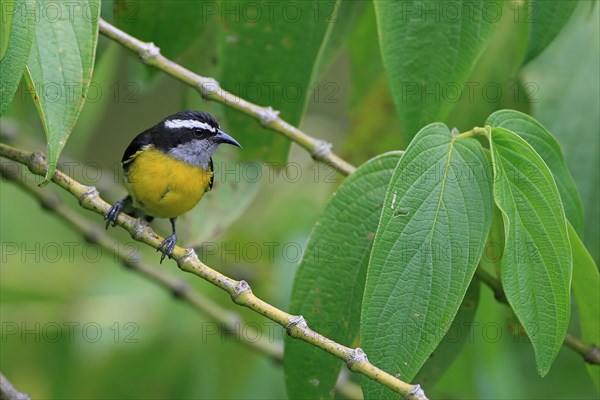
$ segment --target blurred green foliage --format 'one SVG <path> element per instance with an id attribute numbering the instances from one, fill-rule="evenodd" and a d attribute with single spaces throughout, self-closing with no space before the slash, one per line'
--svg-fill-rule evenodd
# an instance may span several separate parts
<path id="1" fill-rule="evenodd" d="M 254 398 L 277 399 L 286 397 L 282 367 L 218 331 L 218 326 L 155 285 L 122 268 L 112 257 L 84 240 L 15 186 L 0 182 L 0 370 L 19 388 L 36 398 Z M 558 137 L 585 205 L 585 244 L 598 264 L 600 248 L 598 228 L 600 97 L 598 57 L 600 38 L 598 10 L 584 0 L 557 39 L 523 69 L 518 69 L 526 50 L 524 41 L 530 31 L 522 23 L 515 26 L 505 14 L 467 80 L 500 87 L 504 95 L 492 98 L 477 90 L 475 99 L 456 102 L 445 122 L 463 131 L 483 122 L 493 110 L 508 107 L 531 113 Z M 204 262 L 234 278 L 247 280 L 261 298 L 287 310 L 295 271 L 310 231 L 342 178 L 328 166 L 315 164 L 304 151 L 292 145 L 286 169 L 267 167 L 263 170 L 254 198 L 239 205 L 240 218 L 213 232 L 196 250 Z M 63 154 L 62 167 L 83 183 L 96 185 L 105 199 L 113 201 L 123 195 L 118 165 L 124 148 L 136 134 L 170 113 L 186 108 L 205 109 L 230 123 L 220 105 L 204 103 L 195 91 L 142 65 L 127 51 L 101 36 L 88 99 Z M 408 143 L 403 138 L 389 85 L 389 79 L 380 58 L 373 5 L 369 2 L 349 33 L 347 41 L 312 76 L 307 89 L 305 116 L 294 116 L 302 129 L 330 142 L 347 159 L 357 165 L 384 151 L 405 148 Z M 430 398 L 591 398 L 599 397 L 579 355 L 563 347 L 545 379 L 537 377 L 532 348 L 526 337 L 510 331 L 506 307 L 496 302 L 488 289 L 483 287 L 473 323 L 460 332 L 469 336 L 457 359 L 437 384 L 427 390 Z M 147 28 L 148 36 L 184 65 L 201 74 L 223 79 L 223 66 L 213 43 L 227 40 L 207 18 L 192 26 L 181 22 L 194 20 L 192 10 L 176 18 L 161 13 L 158 2 L 137 2 L 139 13 L 114 6 L 112 1 L 103 1 L 102 16 L 125 27 L 139 18 L 157 17 Z M 2 141 L 42 151 L 45 147 L 43 128 L 25 85 L 21 85 L 2 119 Z M 234 308 L 228 297 L 205 282 L 181 274 L 172 262 L 159 267 L 186 280 L 192 287 L 226 307 Z M 283 329 L 247 309 L 234 309 L 270 340 L 282 340 Z M 152 265 L 159 261 L 153 249 L 135 242 L 117 227 L 109 232 Z M 102 230 L 101 217 L 81 210 L 74 199 L 50 185 L 43 190 L 54 191 L 73 209 Z M 254 124 L 245 137 L 260 136 L 264 142 L 277 141 L 285 151 L 286 141 Z M 202 9 L 218 20 L 227 2 L 203 2 L 211 7 Z M 168 224 L 158 220 L 154 225 L 161 234 L 168 232 Z M 573 312 L 570 331 L 578 334 L 577 314 Z M 287 57 L 279 63 L 291 71 L 296 67 Z M 214 163 L 218 165 L 228 155 L 218 152 Z M 239 59 L 225 71 L 244 67 Z M 39 183 L 41 178 L 25 174 L 27 181 Z M 214 197 L 224 182 L 216 180 Z M 158 42 L 162 36 L 169 47 Z"/>

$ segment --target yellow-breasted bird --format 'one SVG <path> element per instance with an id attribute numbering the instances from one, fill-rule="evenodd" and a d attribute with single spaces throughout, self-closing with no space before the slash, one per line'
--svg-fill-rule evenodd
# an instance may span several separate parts
<path id="1" fill-rule="evenodd" d="M 149 222 L 154 218 L 169 218 L 172 226 L 172 235 L 166 238 L 157 249 L 162 252 L 161 263 L 166 256 L 171 256 L 177 240 L 175 225 L 177 217 L 192 209 L 213 186 L 213 166 L 212 155 L 219 144 L 224 143 L 242 147 L 236 140 L 220 129 L 216 120 L 208 113 L 196 111 L 182 111 L 170 116 L 138 135 L 126 149 L 122 159 L 122 166 L 124 170 L 124 182 L 129 195 L 115 203 L 105 216 L 106 229 L 112 221 L 114 227 L 121 211 L 140 210 Z"/>

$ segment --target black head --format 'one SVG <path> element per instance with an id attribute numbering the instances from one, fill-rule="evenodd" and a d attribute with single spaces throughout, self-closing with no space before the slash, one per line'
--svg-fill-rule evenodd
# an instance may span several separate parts
<path id="1" fill-rule="evenodd" d="M 181 111 L 166 118 L 154 127 L 153 132 L 153 143 L 162 150 L 184 161 L 194 165 L 206 166 L 210 161 L 212 154 L 220 143 L 225 143 L 240 147 L 242 147 L 236 140 L 220 129 L 218 122 L 208 113 L 197 111 Z"/>
<path id="2" fill-rule="evenodd" d="M 211 129 L 219 129 L 219 125 L 213 116 L 206 112 L 185 110 L 166 117 L 162 122 L 166 129 L 177 129 L 184 128 L 192 129 L 200 124 L 206 124 L 210 133 Z"/>
<path id="3" fill-rule="evenodd" d="M 167 135 L 175 133 L 175 136 L 179 136 L 190 139 L 199 138 L 210 139 L 216 143 L 226 143 L 241 147 L 239 143 L 220 129 L 219 125 L 212 115 L 205 112 L 186 110 L 188 111 L 182 111 L 165 118 L 159 126 L 162 124 L 163 132 Z"/>

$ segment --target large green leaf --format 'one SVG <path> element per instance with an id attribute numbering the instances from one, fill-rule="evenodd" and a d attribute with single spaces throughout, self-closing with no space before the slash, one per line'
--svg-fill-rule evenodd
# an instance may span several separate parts
<path id="1" fill-rule="evenodd" d="M 420 1 L 405 0 L 401 1 L 376 1 L 375 4 L 383 61 L 388 74 L 394 99 L 404 135 L 408 142 L 421 127 L 435 121 L 443 120 L 452 107 L 457 91 L 464 89 L 464 84 L 472 69 L 488 42 L 492 32 L 494 17 L 488 14 L 490 7 L 502 13 L 502 2 L 484 1 Z"/>
<path id="2" fill-rule="evenodd" d="M 44 127 L 47 139 L 48 170 L 46 180 L 53 176 L 59 156 L 76 122 L 86 97 L 92 74 L 98 35 L 98 24 L 100 7 L 99 0 L 87 0 L 51 2 L 64 11 L 55 19 L 47 18 L 38 18 L 34 43 L 27 65 L 27 81 Z M 50 0 L 42 0 L 40 6 L 44 7 L 50 4 Z"/>
<path id="3" fill-rule="evenodd" d="M 401 156 L 401 152 L 391 152 L 376 157 L 361 166 L 343 182 L 328 204 L 322 216 L 314 227 L 295 278 L 289 311 L 294 314 L 302 314 L 312 328 L 347 346 L 351 346 L 358 335 L 363 292 L 369 258 L 388 183 Z M 284 363 L 287 387 L 290 398 L 331 398 L 342 362 L 334 357 L 300 341 L 288 338 L 285 341 L 285 352 Z"/>
<path id="4" fill-rule="evenodd" d="M 405 381 L 410 381 L 437 346 L 453 320 L 470 283 L 481 256 L 490 225 L 492 210 L 491 184 L 486 177 L 489 164 L 479 143 L 474 138 L 455 140 L 448 128 L 442 124 L 431 124 L 421 130 L 409 146 L 397 167 L 388 188 L 368 268 L 361 320 L 361 343 L 373 363 Z M 377 384 L 363 380 L 363 389 L 367 398 L 395 398 L 394 394 Z"/>
<path id="5" fill-rule="evenodd" d="M 373 2 L 366 7 L 358 20 L 354 29 L 350 35 L 348 43 L 351 71 L 351 101 L 352 105 L 360 104 L 372 89 L 375 81 L 385 74 L 380 51 L 376 17 Z M 390 114 L 389 110 L 385 110 L 387 114 Z"/>
<path id="6" fill-rule="evenodd" d="M 195 0 L 179 0 L 175 1 L 163 0 L 158 1 L 136 0 L 116 0 L 114 10 L 114 19 L 117 26 L 138 39 L 145 41 L 152 42 L 160 48 L 162 54 L 169 58 L 176 59 L 192 45 L 194 41 L 205 40 L 204 34 L 211 25 L 212 20 L 218 16 L 221 10 L 215 1 Z M 149 77 L 159 72 L 155 68 L 146 68 Z M 195 71 L 203 75 L 204 71 Z M 193 69 L 196 65 L 188 66 Z"/>
<path id="7" fill-rule="evenodd" d="M 27 62 L 34 39 L 36 14 L 35 0 L 29 0 L 18 2 L 8 0 L 2 0 L 0 3 L 0 12 L 1 24 L 0 33 L 2 36 L 1 40 L 0 77 L 0 115 L 2 115 L 9 105 L 17 89 Z"/>
<path id="8" fill-rule="evenodd" d="M 600 170 L 598 166 L 600 151 L 600 112 L 600 73 L 600 7 L 596 4 L 591 10 L 590 3 L 581 3 L 563 31 L 543 53 L 529 64 L 522 73 L 524 81 L 535 83 L 538 89 L 532 108 L 532 115 L 553 133 L 559 142 L 579 191 L 584 206 L 585 226 L 584 243 L 598 265 L 600 261 L 600 226 L 597 222 L 600 218 Z"/>
<path id="9" fill-rule="evenodd" d="M 344 158 L 352 163 L 358 163 L 382 153 L 405 147 L 403 137 L 397 134 L 400 130 L 399 121 L 394 111 L 395 107 L 385 74 L 382 74 L 370 81 L 369 90 L 364 93 L 359 103 L 355 105 L 349 114 L 347 123 L 348 129 L 340 151 Z"/>
<path id="10" fill-rule="evenodd" d="M 239 218 L 253 200 L 260 186 L 259 179 L 264 172 L 257 163 L 236 163 L 239 156 L 231 151 L 223 155 L 223 149 L 214 158 L 214 189 L 205 194 L 200 204 L 182 217 L 185 221 L 181 230 L 185 239 L 185 247 L 198 247 L 208 240 L 214 240 Z M 239 149 L 230 149 L 237 152 Z"/>
<path id="11" fill-rule="evenodd" d="M 524 82 L 517 77 L 515 73 L 521 64 L 527 45 L 528 26 L 522 20 L 516 21 L 512 12 L 505 10 L 497 24 L 486 48 L 475 65 L 467 80 L 469 87 L 464 87 L 456 101 L 455 105 L 444 121 L 447 125 L 455 127 L 463 131 L 479 125 L 491 114 L 500 109 L 514 109 L 528 113 L 530 109 L 530 103 L 535 100 L 529 97 L 535 92 L 535 86 L 533 82 Z"/>
<path id="12" fill-rule="evenodd" d="M 501 211 L 496 207 L 493 208 L 492 220 L 488 237 L 483 255 L 481 259 L 479 267 L 486 271 L 494 276 L 499 277 L 503 250 L 505 246 L 504 237 L 504 229 Z"/>
<path id="13" fill-rule="evenodd" d="M 341 1 L 337 3 L 337 8 L 333 13 L 331 17 L 332 28 L 328 39 L 322 53 L 322 59 L 318 68 L 322 71 L 329 67 L 331 63 L 335 60 L 344 45 L 349 38 L 351 32 L 364 13 L 367 6 L 371 4 L 370 0 L 355 0 L 351 1 Z"/>
<path id="14" fill-rule="evenodd" d="M 573 228 L 569 223 L 569 238 L 572 246 L 573 262 L 573 276 L 572 283 L 573 293 L 578 310 L 582 334 L 582 340 L 587 343 L 598 345 L 600 342 L 600 276 L 596 264 Z M 600 386 L 600 374 L 597 366 L 587 364 L 587 368 L 589 373 L 598 389 Z"/>
<path id="15" fill-rule="evenodd" d="M 0 21 L 3 23 L 0 27 L 0 61 L 3 59 L 7 52 L 11 34 L 12 25 L 12 21 L 14 13 L 15 7 L 15 0 L 0 0 Z"/>
<path id="16" fill-rule="evenodd" d="M 541 376 L 546 374 L 561 347 L 568 326 L 570 309 L 570 288 L 572 267 L 571 248 L 567 232 L 567 222 L 560 195 L 551 172 L 542 159 L 528 143 L 516 134 L 503 128 L 492 128 L 489 137 L 495 176 L 494 183 L 494 198 L 497 206 L 502 212 L 505 230 L 505 246 L 501 268 L 501 279 L 508 301 L 528 335 L 534 348 L 538 371 Z"/>
<path id="17" fill-rule="evenodd" d="M 106 116 L 110 106 L 116 102 L 115 92 L 108 89 L 113 88 L 118 79 L 120 56 L 123 54 L 120 46 L 114 42 L 109 42 L 103 51 L 97 53 L 98 55 L 95 60 L 94 72 L 86 101 L 78 118 L 75 127 L 77 134 L 70 137 L 66 152 L 70 156 L 77 159 L 85 159 L 86 152 L 95 152 L 98 144 L 93 141 L 93 134 L 97 133 L 102 121 Z"/>
<path id="18" fill-rule="evenodd" d="M 396 149 L 402 149 L 406 148 L 403 137 L 397 133 L 401 130 L 389 85 L 381 59 L 381 55 L 378 42 L 376 19 L 373 4 L 369 4 L 364 11 L 349 39 L 348 43 L 351 71 L 351 111 L 349 115 L 348 128 L 343 145 L 340 150 L 347 160 L 354 163 L 359 163 L 378 154 Z M 377 140 L 372 139 L 377 136 Z"/>
<path id="19" fill-rule="evenodd" d="M 527 0 L 521 9 L 513 6 L 513 10 L 520 14 L 516 14 L 526 22 L 529 27 L 529 41 L 527 51 L 523 63 L 527 63 L 538 56 L 556 37 L 569 19 L 578 4 L 577 0 Z"/>
<path id="20" fill-rule="evenodd" d="M 13 17 L 15 13 L 17 8 L 15 0 L 0 0 L 0 20 L 2 24 L 0 27 L 0 61 L 3 59 L 8 49 L 11 34 L 12 24 Z"/>
<path id="21" fill-rule="evenodd" d="M 452 323 L 450 328 L 437 347 L 431 354 L 428 359 L 413 379 L 413 381 L 421 385 L 426 391 L 430 388 L 434 386 L 452 364 L 465 344 L 470 338 L 469 330 L 473 323 L 479 302 L 480 286 L 480 280 L 474 279 L 471 283 Z"/>
<path id="22" fill-rule="evenodd" d="M 493 127 L 502 127 L 515 133 L 527 141 L 542 158 L 552 173 L 561 196 L 566 215 L 579 234 L 583 234 L 583 207 L 574 181 L 569 171 L 565 161 L 559 144 L 553 136 L 546 128 L 533 118 L 520 112 L 511 110 L 500 110 L 489 116 L 486 122 Z"/>
<path id="23" fill-rule="evenodd" d="M 219 7 L 238 10 L 251 9 L 252 13 L 248 15 L 232 12 L 222 14 L 219 38 L 220 53 L 218 59 L 222 67 L 218 78 L 223 88 L 259 105 L 272 107 L 280 112 L 280 116 L 295 126 L 299 125 L 310 93 L 313 76 L 319 65 L 321 51 L 327 43 L 328 34 L 335 24 L 334 19 L 338 0 L 290 2 L 269 12 L 269 4 L 236 0 L 219 2 Z M 228 127 L 244 145 L 243 157 L 249 160 L 263 160 L 275 163 L 286 162 L 290 141 L 282 136 L 261 130 L 260 126 L 251 118 L 228 106 L 225 112 Z"/>

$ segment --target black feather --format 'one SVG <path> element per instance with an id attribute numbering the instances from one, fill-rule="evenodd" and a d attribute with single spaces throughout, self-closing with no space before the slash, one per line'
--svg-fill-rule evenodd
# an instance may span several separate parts
<path id="1" fill-rule="evenodd" d="M 179 112 L 166 117 L 163 121 L 170 120 L 174 120 L 178 119 L 187 120 L 192 119 L 207 123 L 219 130 L 219 125 L 213 116 L 208 113 L 200 111 L 186 110 Z"/>
<path id="2" fill-rule="evenodd" d="M 210 159 L 209 170 L 210 174 L 211 172 L 211 176 L 208 187 L 207 186 L 206 192 L 212 190 L 214 181 L 214 169 L 212 157 Z"/>
<path id="3" fill-rule="evenodd" d="M 125 170 L 127 171 L 128 167 L 127 161 L 131 159 L 142 147 L 152 144 L 152 135 L 151 130 L 154 128 L 150 128 L 152 129 L 147 130 L 136 136 L 126 149 L 123 156 L 121 161 L 123 164 Z"/>

